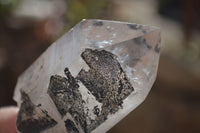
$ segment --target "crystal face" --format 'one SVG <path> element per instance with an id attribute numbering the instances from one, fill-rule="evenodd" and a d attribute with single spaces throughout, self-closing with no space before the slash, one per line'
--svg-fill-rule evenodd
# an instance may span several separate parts
<path id="1" fill-rule="evenodd" d="M 20 108 L 17 120 L 17 127 L 19 132 L 44 132 L 49 133 L 58 132 L 65 133 L 63 132 L 73 133 L 83 132 L 87 133 L 92 132 L 97 132 L 101 133 L 107 131 L 141 103 L 145 99 L 151 88 L 156 77 L 157 70 L 160 52 L 160 29 L 156 27 L 112 21 L 100 20 L 83 20 L 49 47 L 19 78 L 16 86 L 14 98 Z"/>

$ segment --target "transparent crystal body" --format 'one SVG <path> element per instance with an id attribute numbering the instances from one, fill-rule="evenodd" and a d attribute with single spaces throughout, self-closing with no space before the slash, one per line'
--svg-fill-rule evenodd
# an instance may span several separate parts
<path id="1" fill-rule="evenodd" d="M 25 132 L 40 127 L 36 132 L 44 132 L 48 133 L 59 132 L 96 132 L 101 133 L 107 131 L 134 109 L 146 98 L 156 78 L 160 52 L 160 46 L 161 40 L 160 33 L 160 29 L 155 27 L 122 22 L 102 20 L 83 20 L 68 32 L 55 42 L 18 78 L 18 80 L 15 91 L 14 98 L 20 108 L 20 112 L 18 116 L 17 125 L 19 132 Z"/>

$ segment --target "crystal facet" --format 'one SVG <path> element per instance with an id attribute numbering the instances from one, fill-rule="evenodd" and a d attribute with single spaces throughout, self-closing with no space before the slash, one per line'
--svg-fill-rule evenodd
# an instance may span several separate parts
<path id="1" fill-rule="evenodd" d="M 107 131 L 141 103 L 145 99 L 151 88 L 156 77 L 157 70 L 160 52 L 160 29 L 156 27 L 112 21 L 100 20 L 83 20 L 49 47 L 19 78 L 16 86 L 14 98 L 20 108 L 17 120 L 17 127 L 19 132 L 45 132 L 50 133 L 57 132 L 61 133 L 96 132 L 102 133 Z"/>

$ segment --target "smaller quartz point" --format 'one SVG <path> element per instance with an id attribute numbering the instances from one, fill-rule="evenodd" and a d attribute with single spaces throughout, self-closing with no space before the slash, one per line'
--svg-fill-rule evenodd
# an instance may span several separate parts
<path id="1" fill-rule="evenodd" d="M 102 133 L 107 131 L 138 106 L 145 99 L 151 88 L 154 82 L 156 77 L 160 52 L 160 29 L 156 27 L 129 23 L 103 20 L 83 20 L 77 25 L 55 42 L 18 78 L 18 80 L 15 91 L 14 98 L 20 108 L 17 119 L 17 131 L 23 133 L 67 133 Z"/>

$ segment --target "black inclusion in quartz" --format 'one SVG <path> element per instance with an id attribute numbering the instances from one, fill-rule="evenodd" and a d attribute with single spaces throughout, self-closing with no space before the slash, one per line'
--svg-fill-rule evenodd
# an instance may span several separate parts
<path id="1" fill-rule="evenodd" d="M 57 123 L 56 121 L 49 116 L 47 111 L 39 108 L 39 107 L 34 105 L 31 101 L 29 97 L 25 92 L 21 91 L 21 98 L 22 102 L 18 115 L 16 123 L 17 127 L 18 130 L 22 133 L 40 133 L 40 132 L 55 126 Z"/>
<path id="2" fill-rule="evenodd" d="M 65 125 L 67 133 L 79 133 L 79 132 L 74 123 L 74 122 L 69 119 L 68 118 L 65 122 Z"/>
<path id="3" fill-rule="evenodd" d="M 86 116 L 84 112 L 84 108 L 83 106 L 84 100 L 83 102 L 81 94 L 78 89 L 79 87 L 79 86 L 75 78 L 71 75 L 71 74 L 67 67 L 64 71 L 66 76 L 67 77 L 63 77 L 58 75 L 51 76 L 50 82 L 48 90 L 48 93 L 56 106 L 56 107 L 62 118 L 66 115 L 67 111 L 68 112 L 72 115 L 71 116 L 75 118 L 75 122 L 81 126 L 85 132 L 88 132 L 86 121 Z"/>
<path id="4" fill-rule="evenodd" d="M 51 76 L 50 82 L 48 90 L 48 93 L 56 106 L 58 111 L 61 115 L 62 119 L 67 112 L 73 117 L 74 122 L 68 119 L 65 122 L 66 130 L 69 132 L 78 132 L 78 127 L 75 125 L 80 125 L 85 133 L 91 132 L 93 130 L 106 120 L 108 115 L 116 113 L 122 106 L 123 100 L 135 89 L 131 85 L 127 78 L 125 73 L 121 67 L 115 55 L 107 51 L 103 50 L 99 50 L 85 49 L 85 51 L 80 55 L 89 67 L 89 71 L 81 70 L 75 78 L 72 76 L 68 68 L 65 69 L 65 73 L 66 77 L 62 77 L 58 75 Z M 96 99 L 98 102 L 102 103 L 101 110 L 98 106 L 94 106 L 92 111 L 96 116 L 95 120 L 92 120 L 88 114 L 84 113 L 84 104 L 87 104 L 82 98 L 79 88 L 78 82 L 81 82 Z M 96 24 L 99 26 L 100 24 Z M 91 121 L 88 123 L 86 122 Z"/>
<path id="5" fill-rule="evenodd" d="M 56 106 L 58 111 L 61 115 L 63 117 L 69 110 L 77 99 L 80 99 L 81 95 L 77 93 L 79 85 L 77 83 L 71 74 L 68 70 L 66 67 L 65 72 L 66 77 L 64 77 L 57 75 L 51 76 L 50 82 L 48 90 L 48 93 L 54 102 Z"/>
<path id="6" fill-rule="evenodd" d="M 152 49 L 152 46 L 148 44 L 145 38 L 143 37 L 138 37 L 133 39 L 134 44 L 142 46 L 142 45 L 148 48 L 148 49 Z"/>
<path id="7" fill-rule="evenodd" d="M 158 44 L 157 44 L 154 49 L 154 50 L 156 53 L 160 53 L 160 48 Z"/>
<path id="8" fill-rule="evenodd" d="M 109 52 L 104 50 L 99 50 L 85 49 L 85 50 L 81 55 L 83 59 L 89 67 L 89 71 L 86 71 L 82 69 L 79 73 L 77 77 L 77 79 L 81 81 L 90 92 L 95 96 L 96 100 L 102 103 L 102 105 L 101 112 L 96 106 L 94 109 L 94 114 L 98 116 L 97 117 L 95 121 L 94 120 L 90 126 L 91 130 L 95 129 L 98 125 L 104 122 L 109 114 L 117 112 L 120 107 L 122 107 L 123 100 L 131 93 L 134 89 L 131 85 L 121 67 L 118 61 L 116 56 Z"/>
<path id="9" fill-rule="evenodd" d="M 128 27 L 133 30 L 138 30 L 137 26 L 139 25 L 136 24 L 127 24 Z"/>
<path id="10" fill-rule="evenodd" d="M 96 26 L 103 26 L 103 22 L 101 21 L 93 21 L 93 25 Z"/>

